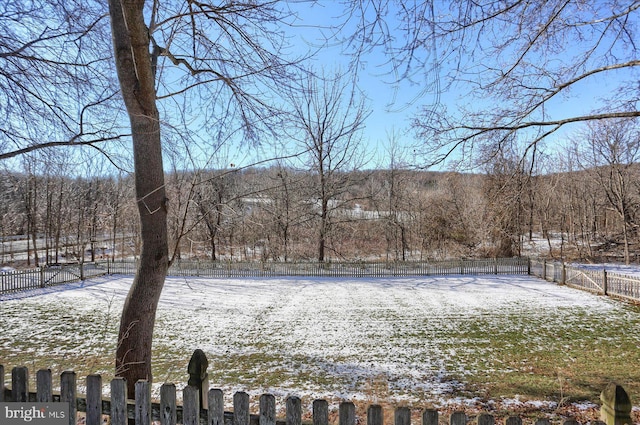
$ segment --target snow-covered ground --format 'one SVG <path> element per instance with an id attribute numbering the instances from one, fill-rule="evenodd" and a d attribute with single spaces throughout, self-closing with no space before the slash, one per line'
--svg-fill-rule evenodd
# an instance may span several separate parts
<path id="1" fill-rule="evenodd" d="M 489 276 L 408 277 L 404 278 L 289 278 L 241 279 L 168 278 L 158 309 L 154 354 L 156 387 L 164 381 L 175 382 L 179 389 L 187 383 L 186 365 L 193 350 L 200 347 L 209 357 L 210 385 L 230 391 L 245 390 L 254 395 L 267 391 L 279 396 L 293 394 L 304 397 L 412 403 L 430 399 L 437 405 L 465 402 L 450 395 L 465 387 L 464 379 L 454 380 L 451 376 L 463 377 L 481 368 L 486 368 L 493 351 L 510 348 L 486 346 L 486 332 L 500 333 L 523 332 L 529 339 L 520 343 L 535 356 L 551 349 L 537 334 L 545 329 L 561 334 L 566 329 L 584 329 L 636 313 L 617 302 L 527 276 Z M 18 294 L 0 296 L 0 353 L 6 368 L 22 363 L 34 368 L 49 367 L 58 373 L 69 364 L 82 364 L 79 377 L 91 372 L 110 373 L 119 315 L 132 276 L 103 278 Z M 501 372 L 509 373 L 510 365 L 492 365 Z"/>

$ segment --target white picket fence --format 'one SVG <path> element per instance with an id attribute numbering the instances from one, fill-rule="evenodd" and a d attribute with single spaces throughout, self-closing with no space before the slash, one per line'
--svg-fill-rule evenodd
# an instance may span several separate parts
<path id="1" fill-rule="evenodd" d="M 608 271 L 605 269 L 599 270 L 587 269 L 569 265 L 559 262 L 549 262 L 542 260 L 532 260 L 530 262 L 530 273 L 535 276 L 542 278 L 548 281 L 570 286 L 595 293 L 619 298 L 636 303 L 640 302 L 640 278 L 634 276 L 630 276 Z"/>
<path id="2" fill-rule="evenodd" d="M 294 276 L 311 277 L 380 277 L 466 274 L 470 275 L 487 274 L 528 274 L 529 260 L 526 258 L 508 258 L 506 259 L 473 259 L 420 262 L 329 262 L 325 263 L 311 262 L 280 263 L 274 262 L 216 262 L 182 261 L 174 263 L 167 273 L 172 276 L 183 276 L 225 278 Z M 82 280 L 103 275 L 134 275 L 138 264 L 133 261 L 102 262 L 64 265 L 0 273 L 0 294 L 53 286 Z"/>
<path id="3" fill-rule="evenodd" d="M 554 262 L 525 258 L 500 258 L 496 259 L 472 259 L 414 262 L 330 262 L 326 263 L 310 262 L 281 263 L 273 262 L 230 262 L 182 261 L 174 263 L 167 273 L 172 276 L 224 278 L 249 278 L 290 276 L 313 277 L 381 277 L 414 276 L 471 275 L 502 274 L 530 274 L 549 281 L 627 300 L 633 302 L 640 303 L 640 278 L 602 270 L 585 269 L 560 262 Z M 133 275 L 136 271 L 137 263 L 133 261 L 108 261 L 92 263 L 61 265 L 0 273 L 0 294 L 14 293 L 32 289 L 49 287 L 105 275 Z"/>

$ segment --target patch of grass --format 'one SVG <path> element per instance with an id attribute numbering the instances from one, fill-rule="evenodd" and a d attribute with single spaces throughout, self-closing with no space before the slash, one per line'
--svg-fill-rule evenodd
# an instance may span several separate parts
<path id="1" fill-rule="evenodd" d="M 525 399 L 550 399 L 561 402 L 583 400 L 599 403 L 599 394 L 610 381 L 621 383 L 636 400 L 640 394 L 640 344 L 638 333 L 640 325 L 638 308 L 630 306 L 625 309 L 630 313 L 624 317 L 598 317 L 583 311 L 558 311 L 555 319 L 530 317 L 519 315 L 507 315 L 489 320 L 477 319 L 466 328 L 462 327 L 458 338 L 472 342 L 474 348 L 471 373 L 452 377 L 466 381 L 474 392 L 482 394 L 487 398 L 512 397 L 518 395 Z M 468 363 L 470 358 L 451 359 Z"/>

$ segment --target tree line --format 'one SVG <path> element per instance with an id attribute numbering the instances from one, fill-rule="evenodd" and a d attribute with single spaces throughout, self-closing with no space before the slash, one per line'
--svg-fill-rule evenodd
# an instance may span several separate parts
<path id="1" fill-rule="evenodd" d="M 471 257 L 504 257 L 531 255 L 568 260 L 615 260 L 628 262 L 635 259 L 640 202 L 640 169 L 637 164 L 638 140 L 634 127 L 617 122 L 593 126 L 573 148 L 547 154 L 541 149 L 527 156 L 509 148 L 483 160 L 477 173 L 420 171 L 392 162 L 387 169 L 362 170 L 344 169 L 322 174 L 315 169 L 301 169 L 283 163 L 266 167 L 227 168 L 167 173 L 165 189 L 167 194 L 170 261 L 184 258 L 217 261 L 331 261 L 350 260 L 403 261 Z M 3 241 L 18 234 L 29 240 L 29 255 L 22 264 L 28 266 L 103 259 L 138 258 L 142 242 L 135 213 L 140 203 L 154 213 L 144 200 L 134 198 L 134 179 L 128 175 L 72 178 L 59 170 L 53 175 L 44 169 L 36 173 L 3 171 L 1 215 Z M 20 263 L 7 251 L 3 255 L 4 263 Z M 536 252 L 530 251 L 535 240 Z"/>

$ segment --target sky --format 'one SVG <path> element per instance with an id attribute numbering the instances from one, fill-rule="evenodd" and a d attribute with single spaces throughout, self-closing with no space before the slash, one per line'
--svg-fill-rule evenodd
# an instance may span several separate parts
<path id="1" fill-rule="evenodd" d="M 386 152 L 391 133 L 397 133 L 400 142 L 411 154 L 424 141 L 416 139 L 410 127 L 411 121 L 424 105 L 431 105 L 437 101 L 448 106 L 449 113 L 459 114 L 458 106 L 482 106 L 483 99 L 469 99 L 466 95 L 469 86 L 459 85 L 457 92 L 450 91 L 438 94 L 424 90 L 429 81 L 422 81 L 418 78 L 412 83 L 405 81 L 398 85 L 391 83 L 393 76 L 389 72 L 388 59 L 380 48 L 375 49 L 363 56 L 364 65 L 358 75 L 358 86 L 368 98 L 371 114 L 367 120 L 363 135 L 370 152 L 377 152 L 375 163 L 382 166 L 388 165 Z M 559 96 L 547 105 L 546 111 L 554 120 L 588 113 L 601 106 L 601 98 L 610 95 L 617 87 L 617 78 L 629 75 L 619 72 L 607 73 L 605 77 L 593 76 L 579 83 L 564 96 Z M 321 1 L 308 12 L 302 11 L 301 16 L 303 22 L 306 18 L 311 22 L 339 22 L 344 19 L 342 3 L 333 1 Z M 566 127 L 547 139 L 543 144 L 548 152 L 552 152 L 571 141 L 580 125 L 572 125 Z M 337 45 L 320 53 L 317 58 L 317 62 L 327 66 L 335 65 L 344 66 L 351 58 L 342 54 L 341 47 Z M 573 44 L 558 56 L 561 60 L 563 54 L 569 56 L 580 51 L 581 46 Z M 386 17 L 392 32 L 395 24 L 391 13 Z M 494 108 L 500 106 L 488 102 L 485 108 Z M 419 166 L 421 160 L 417 157 L 414 162 Z M 399 34 L 396 41 L 401 42 L 403 37 Z M 442 73 L 447 73 L 450 69 L 442 68 Z M 421 45 L 419 49 L 428 49 Z"/>
<path id="2" fill-rule="evenodd" d="M 379 48 L 363 55 L 363 61 L 357 75 L 357 85 L 366 98 L 369 114 L 362 132 L 363 143 L 370 158 L 368 168 L 387 167 L 389 163 L 387 151 L 392 134 L 402 146 L 406 147 L 408 152 L 412 152 L 414 140 L 409 131 L 410 120 L 423 103 L 432 101 L 429 94 L 418 98 L 417 93 L 423 89 L 419 86 L 405 82 L 399 85 L 393 82 L 394 78 L 387 65 L 388 59 Z M 301 25 L 310 25 L 310 28 L 297 28 L 299 34 L 293 43 L 299 43 L 301 52 L 308 47 L 323 43 L 322 36 L 327 30 L 320 30 L 317 25 L 325 26 L 335 22 L 343 22 L 345 18 L 342 3 L 337 1 L 320 1 L 311 8 L 304 2 L 298 12 Z M 337 69 L 344 71 L 348 69 L 353 56 L 344 52 L 345 47 L 335 41 L 332 46 L 324 47 L 312 58 L 314 68 Z M 347 27 L 345 33 L 349 31 Z"/>
<path id="3" fill-rule="evenodd" d="M 357 84 L 367 98 L 370 114 L 367 119 L 362 134 L 367 153 L 371 160 L 366 168 L 385 167 L 389 165 L 388 152 L 390 139 L 395 136 L 402 147 L 406 149 L 406 161 L 417 166 L 426 165 L 422 158 L 413 158 L 412 153 L 421 147 L 425 141 L 416 139 L 409 123 L 424 105 L 431 105 L 437 100 L 443 104 L 448 104 L 451 114 L 457 114 L 457 107 L 470 101 L 464 97 L 465 88 L 460 86 L 457 92 L 448 91 L 438 95 L 425 89 L 429 82 L 426 75 L 411 83 L 405 80 L 398 84 L 393 84 L 394 77 L 388 65 L 389 57 L 384 55 L 382 48 L 376 48 L 362 56 L 362 65 L 359 69 Z M 327 26 L 345 21 L 343 3 L 336 0 L 319 0 L 310 7 L 310 3 L 291 3 L 291 7 L 298 7 L 299 20 L 294 28 L 286 28 L 286 33 L 292 35 L 292 42 L 300 47 L 302 53 L 310 44 L 319 43 L 319 35 L 328 31 Z M 549 106 L 554 116 L 565 117 L 576 113 L 588 111 L 596 104 L 598 96 L 609 94 L 616 86 L 615 77 L 580 84 L 570 97 L 562 97 Z M 268 146 L 244 146 L 240 143 L 222 147 L 222 159 L 219 164 L 206 164 L 213 166 L 234 164 L 240 166 L 252 164 L 274 157 Z M 313 60 L 316 65 L 330 69 L 336 67 L 346 68 L 354 56 L 344 55 L 344 46 L 337 42 L 322 49 Z M 566 140 L 575 127 L 554 135 L 546 145 L 554 145 Z M 402 36 L 394 31 L 393 10 L 386 17 L 391 33 L 397 36 L 397 42 L 402 42 Z M 345 27 L 345 34 L 353 30 L 353 20 Z M 202 150 L 202 156 L 208 156 L 212 152 Z M 497 105 L 487 104 L 488 109 Z M 419 68 L 416 77 L 422 75 Z M 426 51 L 429 47 L 419 46 Z M 104 162 L 101 156 L 97 162 Z M 366 6 L 372 3 L 362 2 Z M 204 140 L 203 145 L 210 143 Z"/>

